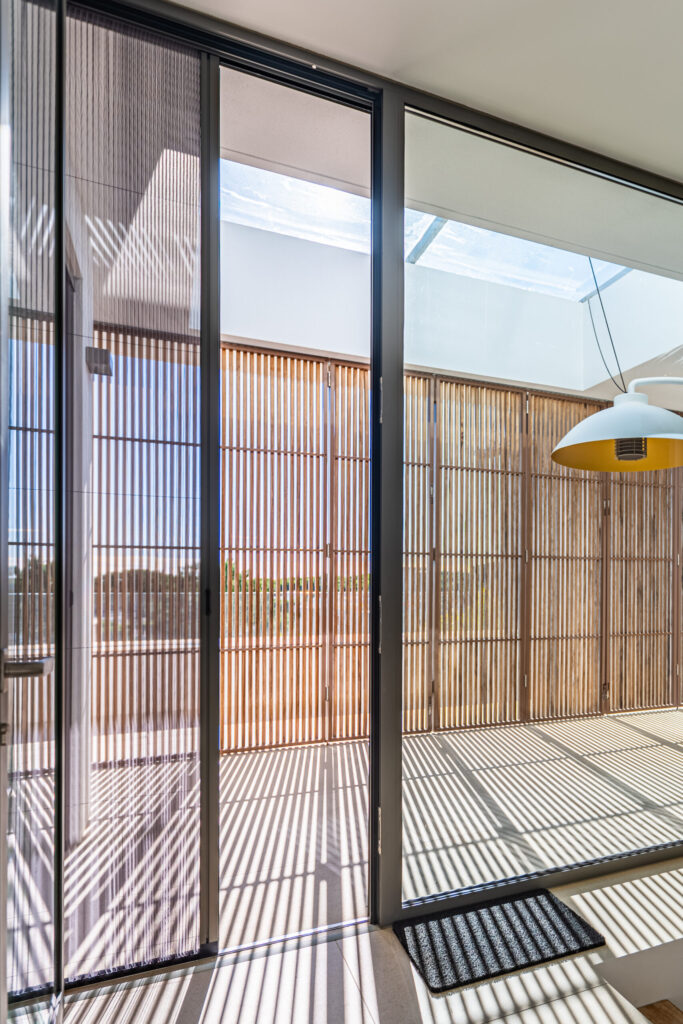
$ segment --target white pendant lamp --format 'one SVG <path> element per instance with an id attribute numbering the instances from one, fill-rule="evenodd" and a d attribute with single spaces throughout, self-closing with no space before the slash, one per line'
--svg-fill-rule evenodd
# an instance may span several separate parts
<path id="1" fill-rule="evenodd" d="M 665 377 L 634 378 L 629 384 L 627 392 L 616 395 L 613 406 L 591 415 L 571 429 L 553 450 L 552 459 L 558 464 L 576 469 L 610 472 L 638 472 L 683 466 L 683 417 L 663 408 L 650 405 L 647 395 L 637 392 L 638 387 L 648 384 L 683 384 L 683 378 Z"/>

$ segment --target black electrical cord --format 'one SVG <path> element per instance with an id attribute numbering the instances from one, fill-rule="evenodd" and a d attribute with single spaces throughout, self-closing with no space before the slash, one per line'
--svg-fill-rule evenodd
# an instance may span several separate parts
<path id="1" fill-rule="evenodd" d="M 599 350 L 603 363 L 611 379 L 617 388 L 625 393 L 627 389 L 612 336 L 600 290 L 594 268 L 592 259 L 589 255 L 588 259 L 595 286 L 596 293 L 598 297 L 610 342 L 617 366 L 619 375 L 621 379 L 621 385 L 618 384 L 610 371 L 601 348 L 594 320 L 589 297 L 588 302 L 589 311 L 597 346 Z"/>
<path id="2" fill-rule="evenodd" d="M 620 391 L 624 390 L 612 374 L 603 353 L 599 340 L 593 315 L 590 298 L 587 301 L 593 331 L 600 356 L 610 378 L 619 392 Z"/>

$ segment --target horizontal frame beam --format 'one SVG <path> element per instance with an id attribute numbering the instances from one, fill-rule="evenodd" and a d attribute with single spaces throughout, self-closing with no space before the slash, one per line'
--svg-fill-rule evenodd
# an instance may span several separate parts
<path id="1" fill-rule="evenodd" d="M 112 16 L 130 20 L 216 54 L 226 62 L 253 72 L 287 80 L 291 85 L 327 96 L 337 93 L 342 103 L 351 95 L 370 103 L 371 94 L 391 89 L 406 107 L 582 170 L 591 172 L 619 183 L 679 203 L 683 203 L 683 181 L 676 180 L 487 113 L 432 93 L 409 86 L 300 47 L 294 46 L 167 0 L 79 0 L 85 8 L 106 12 Z"/>

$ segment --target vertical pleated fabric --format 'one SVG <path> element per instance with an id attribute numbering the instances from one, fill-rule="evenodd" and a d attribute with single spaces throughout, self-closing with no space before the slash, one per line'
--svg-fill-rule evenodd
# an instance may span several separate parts
<path id="1" fill-rule="evenodd" d="M 11 213 L 10 230 L 11 278 L 9 332 L 10 401 L 9 406 L 9 658 L 23 660 L 46 657 L 54 653 L 54 368 L 53 321 L 55 16 L 52 4 L 12 0 L 10 7 L 11 57 Z M 54 685 L 52 676 L 9 680 L 8 937 L 7 983 L 10 992 L 18 993 L 51 985 L 53 972 L 54 752 Z"/>
<path id="2" fill-rule="evenodd" d="M 67 21 L 66 180 L 66 223 L 69 270 L 73 281 L 73 327 L 66 364 L 71 438 L 67 458 L 70 539 L 67 572 L 72 594 L 66 641 L 69 671 L 65 893 L 66 974 L 69 978 L 143 964 L 193 951 L 199 945 L 199 621 L 200 401 L 198 315 L 199 294 L 200 78 L 198 55 L 142 32 L 72 8 Z"/>

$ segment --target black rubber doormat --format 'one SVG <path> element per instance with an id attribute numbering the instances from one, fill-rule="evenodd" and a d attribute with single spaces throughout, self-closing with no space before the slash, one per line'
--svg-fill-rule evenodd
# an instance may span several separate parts
<path id="1" fill-rule="evenodd" d="M 515 897 L 495 900 L 453 911 L 445 911 L 394 924 L 394 931 L 431 991 L 437 993 L 601 946 L 606 941 L 589 924 L 547 890 L 541 889 Z"/>

